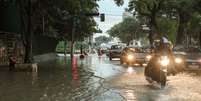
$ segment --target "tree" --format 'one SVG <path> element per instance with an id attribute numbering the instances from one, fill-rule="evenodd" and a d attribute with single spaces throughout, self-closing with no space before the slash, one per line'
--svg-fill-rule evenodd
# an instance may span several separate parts
<path id="1" fill-rule="evenodd" d="M 98 36 L 100 37 L 96 37 L 95 40 L 97 46 L 101 45 L 103 43 L 107 43 L 112 40 L 110 39 L 112 38 L 105 36 Z"/>
<path id="2" fill-rule="evenodd" d="M 161 17 L 157 19 L 157 21 L 159 28 L 158 26 L 158 30 L 161 35 L 165 35 L 168 36 L 168 40 L 169 38 L 171 42 L 175 43 L 176 39 L 177 27 L 178 27 L 177 20 L 170 19 L 165 17 L 166 18 L 163 17 Z"/>
<path id="3" fill-rule="evenodd" d="M 92 16 L 86 16 L 86 14 L 91 13 L 97 12 L 97 6 L 98 8 L 97 2 L 98 0 L 64 0 L 56 1 L 58 0 L 33 0 L 35 1 L 29 0 L 17 0 L 17 4 L 20 9 L 21 16 L 22 20 L 22 29 L 23 36 L 26 42 L 26 61 L 30 60 L 31 62 L 30 57 L 32 57 L 31 53 L 31 49 L 32 45 L 31 41 L 33 33 L 43 33 L 43 35 L 50 36 L 58 38 L 67 40 L 71 40 L 74 45 L 74 41 L 83 40 L 85 36 L 86 37 L 87 37 L 93 34 L 92 33 L 96 31 L 96 25 L 95 21 Z"/>
<path id="4" fill-rule="evenodd" d="M 124 4 L 124 0 L 114 0 L 117 5 L 120 6 Z"/>
<path id="5" fill-rule="evenodd" d="M 147 18 L 147 22 L 151 30 L 150 30 L 148 38 L 149 38 L 150 44 L 154 43 L 153 42 L 153 37 L 155 33 L 159 35 L 161 34 L 158 31 L 158 27 L 156 17 L 157 17 L 157 13 L 160 11 L 163 6 L 163 4 L 165 0 L 130 0 L 129 3 L 128 10 L 132 12 L 134 15 L 134 16 L 138 15 L 139 16 L 145 16 Z M 123 1 L 124 0 L 113 0 L 116 1 L 117 5 L 122 5 Z"/>
<path id="6" fill-rule="evenodd" d="M 199 25 L 201 29 L 201 0 L 197 0 L 197 2 L 195 6 L 194 6 L 196 10 L 199 14 Z M 201 30 L 200 28 L 199 37 L 199 44 L 201 48 Z"/>
<path id="7" fill-rule="evenodd" d="M 161 36 L 161 33 L 168 33 L 169 31 L 173 33 L 174 32 L 175 34 L 174 36 L 172 33 L 172 37 L 175 36 L 176 38 L 176 44 L 183 44 L 185 37 L 191 33 L 188 33 L 189 28 L 188 27 L 194 13 L 196 12 L 200 12 L 200 5 L 201 1 L 199 0 L 130 0 L 129 5 L 129 10 L 132 11 L 134 15 L 146 17 L 149 24 L 149 26 L 151 29 L 149 36 L 150 41 L 152 44 L 154 33 L 157 33 L 157 36 Z M 177 30 L 176 30 L 172 27 L 177 27 Z M 162 25 L 167 25 L 162 27 L 161 24 Z M 163 28 L 163 27 L 166 27 L 168 29 Z M 176 31 L 178 32 L 175 33 L 175 30 Z M 119 0 L 121 1 L 123 1 L 123 0 Z M 170 21 L 171 23 L 168 22 Z"/>
<path id="8" fill-rule="evenodd" d="M 129 10 L 134 12 L 139 15 L 144 16 L 149 20 L 147 22 L 150 28 L 149 36 L 148 37 L 151 45 L 152 43 L 153 45 L 153 37 L 155 34 L 156 32 L 156 36 L 160 36 L 159 28 L 157 22 L 157 17 L 159 12 L 163 6 L 163 4 L 165 0 L 130 0 L 129 5 Z"/>
<path id="9" fill-rule="evenodd" d="M 108 32 L 110 36 L 114 37 L 118 37 L 122 42 L 127 43 L 127 46 L 132 40 L 136 39 L 135 40 L 141 39 L 140 38 L 145 36 L 145 34 L 143 34 L 141 30 L 141 26 L 139 22 L 134 18 L 127 18 L 125 19 L 121 22 L 118 24 L 114 25 L 111 29 L 106 32 Z"/>
<path id="10" fill-rule="evenodd" d="M 201 44 L 201 14 L 198 13 L 198 12 L 194 12 L 196 13 L 193 13 L 191 18 L 188 24 L 187 29 L 187 36 L 189 40 L 186 41 L 188 41 L 188 45 L 196 45 L 200 44 L 201 46 L 200 42 Z M 197 43 L 194 42 L 195 40 L 196 42 Z"/>
<path id="11" fill-rule="evenodd" d="M 178 0 L 176 1 L 170 3 L 172 3 L 171 6 L 172 4 L 174 9 L 175 8 L 178 14 L 179 18 L 178 17 L 179 23 L 178 30 L 176 40 L 176 44 L 180 45 L 183 44 L 183 41 L 185 37 L 183 37 L 187 35 L 187 32 L 186 28 L 188 27 L 188 23 L 190 20 L 194 11 L 193 7 L 195 2 L 194 1 L 196 0 Z"/>

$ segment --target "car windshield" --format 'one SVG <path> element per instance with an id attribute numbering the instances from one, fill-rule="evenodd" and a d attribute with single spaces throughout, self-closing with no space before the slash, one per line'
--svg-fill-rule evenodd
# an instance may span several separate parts
<path id="1" fill-rule="evenodd" d="M 125 52 L 132 52 L 139 53 L 143 52 L 142 49 L 138 48 L 134 48 L 128 47 L 130 48 L 125 48 Z"/>

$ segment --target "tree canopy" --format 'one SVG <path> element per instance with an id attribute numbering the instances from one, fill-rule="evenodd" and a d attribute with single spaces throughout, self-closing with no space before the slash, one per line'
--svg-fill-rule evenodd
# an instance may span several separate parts
<path id="1" fill-rule="evenodd" d="M 88 16 L 85 14 L 98 12 L 98 7 L 97 0 L 59 0 L 61 1 L 55 0 L 36 0 L 31 2 L 31 8 L 28 1 L 20 0 L 18 0 L 17 3 L 18 4 L 20 8 L 24 26 L 25 30 L 27 25 L 26 25 L 28 21 L 25 20 L 27 20 L 29 15 L 29 11 L 27 10 L 31 9 L 30 13 L 31 11 L 32 30 L 35 33 L 42 33 L 48 36 L 61 37 L 63 37 L 69 40 L 70 40 L 72 31 L 73 24 L 74 18 L 76 22 L 75 29 L 76 27 L 76 32 L 75 39 L 78 40 L 82 39 L 90 35 L 94 32 L 96 31 L 96 23 L 92 16 Z"/>
<path id="2" fill-rule="evenodd" d="M 101 45 L 103 43 L 107 43 L 112 40 L 110 39 L 112 38 L 105 36 L 98 36 L 100 37 L 96 37 L 95 40 L 97 46 Z"/>
<path id="3" fill-rule="evenodd" d="M 32 55 L 31 56 L 32 42 L 32 36 L 36 34 L 39 34 L 50 37 L 54 37 L 63 40 L 71 40 L 73 44 L 76 41 L 84 40 L 84 38 L 89 36 L 93 34 L 93 32 L 96 32 L 96 23 L 92 16 L 88 16 L 88 14 L 98 12 L 98 6 L 97 2 L 98 0 L 49 0 L 16 0 L 16 4 L 19 9 L 20 14 L 21 18 L 22 32 L 22 36 L 25 41 L 26 53 L 26 57 L 25 61 L 31 61 L 30 59 Z M 72 52 L 73 50 L 73 45 L 72 46 Z"/>
<path id="4" fill-rule="evenodd" d="M 106 32 L 108 32 L 110 36 L 119 38 L 121 41 L 128 44 L 130 42 L 135 39 L 136 40 L 137 40 L 142 37 L 145 36 L 144 32 L 143 34 L 141 30 L 141 26 L 139 22 L 139 20 L 138 22 L 135 18 L 129 17 L 127 18 L 126 18 L 121 22 L 115 25 L 109 30 Z"/>
<path id="5" fill-rule="evenodd" d="M 154 38 L 158 36 L 159 37 L 164 34 L 168 34 L 169 38 L 175 42 L 175 44 L 181 45 L 182 44 L 187 43 L 192 40 L 198 40 L 198 35 L 199 36 L 199 40 L 201 40 L 201 30 L 200 23 L 201 5 L 201 0 L 130 0 L 129 2 L 128 9 L 133 15 L 139 19 L 140 18 L 144 17 L 146 19 L 144 20 L 139 20 L 144 22 L 140 22 L 146 24 L 151 30 L 150 29 L 149 35 L 150 43 L 152 43 Z M 117 5 L 121 6 L 124 0 L 113 0 L 116 1 Z M 190 40 L 185 40 L 188 39 Z"/>

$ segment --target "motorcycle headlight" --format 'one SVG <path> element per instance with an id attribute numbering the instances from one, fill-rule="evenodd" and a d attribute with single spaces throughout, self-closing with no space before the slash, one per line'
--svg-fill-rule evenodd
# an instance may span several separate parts
<path id="1" fill-rule="evenodd" d="M 153 57 L 151 55 L 147 55 L 146 58 L 148 60 L 149 60 Z"/>
<path id="2" fill-rule="evenodd" d="M 135 57 L 132 55 L 128 55 L 127 58 L 129 60 L 131 60 Z"/>
<path id="3" fill-rule="evenodd" d="M 184 61 L 180 58 L 176 58 L 175 60 L 176 64 L 177 62 L 178 64 L 183 62 Z"/>
<path id="4" fill-rule="evenodd" d="M 169 58 L 167 56 L 163 56 L 160 61 L 160 64 L 163 66 L 167 66 L 169 63 Z"/>

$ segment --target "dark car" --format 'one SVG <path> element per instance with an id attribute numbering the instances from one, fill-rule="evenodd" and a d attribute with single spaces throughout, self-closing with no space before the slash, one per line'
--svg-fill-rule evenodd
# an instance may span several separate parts
<path id="1" fill-rule="evenodd" d="M 201 49 L 197 47 L 190 47 L 185 51 L 186 53 L 186 68 L 189 69 L 201 69 Z"/>
<path id="2" fill-rule="evenodd" d="M 123 47 L 119 45 L 112 45 L 109 51 L 109 59 L 112 60 L 114 58 L 120 58 L 122 49 Z"/>
<path id="3" fill-rule="evenodd" d="M 136 66 L 141 65 L 145 65 L 146 61 L 146 58 L 152 58 L 145 52 L 144 52 L 142 48 L 138 47 L 128 47 L 124 48 L 121 54 L 120 61 L 121 64 L 135 65 Z"/>
<path id="4" fill-rule="evenodd" d="M 184 69 L 189 69 L 187 70 L 192 69 L 201 69 L 201 49 L 197 47 L 187 47 L 189 48 L 185 48 L 175 49 L 174 51 L 175 57 L 181 57 L 182 60 L 183 58 L 184 64 L 183 62 L 184 66 Z"/>

